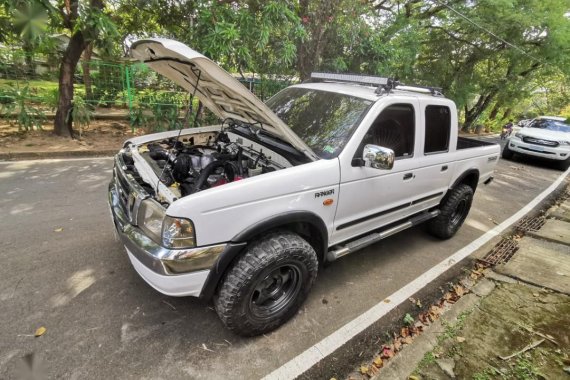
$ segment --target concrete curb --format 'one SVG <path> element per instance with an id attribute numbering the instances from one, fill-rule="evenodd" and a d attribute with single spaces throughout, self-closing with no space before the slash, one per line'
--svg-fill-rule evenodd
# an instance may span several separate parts
<path id="1" fill-rule="evenodd" d="M 0 153 L 0 161 L 34 160 L 66 158 L 78 158 L 101 157 L 110 157 L 115 155 L 118 151 L 118 149 L 106 149 L 108 150 L 90 151 L 70 151 L 52 152 L 48 151 L 30 152 L 14 152 Z"/>
<path id="2" fill-rule="evenodd" d="M 452 324 L 457 322 L 459 316 L 464 313 L 472 310 L 494 289 L 494 282 L 486 278 L 481 278 L 472 289 L 472 293 L 467 294 L 459 299 L 456 303 L 450 306 L 441 316 L 441 317 L 425 328 L 421 335 L 416 338 L 412 344 L 404 346 L 401 351 L 382 368 L 378 374 L 371 378 L 371 380 L 390 379 L 408 379 L 423 358 L 426 353 L 432 351 L 438 344 L 438 337 L 445 330 L 444 323 Z M 478 288 L 489 288 L 490 290 L 481 293 L 481 297 L 473 291 Z"/>

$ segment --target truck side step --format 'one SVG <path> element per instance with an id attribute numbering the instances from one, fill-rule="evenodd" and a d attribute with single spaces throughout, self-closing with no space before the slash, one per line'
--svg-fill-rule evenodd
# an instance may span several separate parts
<path id="1" fill-rule="evenodd" d="M 358 250 L 375 243 L 390 236 L 406 229 L 412 227 L 435 217 L 439 215 L 440 211 L 438 210 L 424 212 L 409 219 L 401 223 L 383 230 L 377 231 L 351 241 L 343 245 L 336 246 L 335 249 L 331 250 L 327 253 L 327 261 L 333 261 L 341 257 Z"/>

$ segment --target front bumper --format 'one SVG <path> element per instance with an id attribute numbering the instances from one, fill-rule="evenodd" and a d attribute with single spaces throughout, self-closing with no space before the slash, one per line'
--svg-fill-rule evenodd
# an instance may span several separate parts
<path id="1" fill-rule="evenodd" d="M 523 140 L 513 136 L 508 141 L 508 146 L 511 151 L 521 154 L 544 158 L 554 160 L 563 160 L 567 159 L 570 155 L 570 147 L 568 146 L 561 145 L 554 147 L 540 145 L 524 142 Z"/>
<path id="2" fill-rule="evenodd" d="M 124 192 L 114 177 L 109 186 L 108 199 L 112 217 L 118 236 L 125 246 L 131 263 L 140 276 L 155 289 L 164 294 L 174 296 L 199 296 L 208 277 L 210 269 L 214 267 L 219 257 L 229 245 L 223 244 L 187 249 L 167 249 L 156 243 L 143 233 L 141 229 L 131 224 L 125 211 L 125 205 L 118 192 Z"/>

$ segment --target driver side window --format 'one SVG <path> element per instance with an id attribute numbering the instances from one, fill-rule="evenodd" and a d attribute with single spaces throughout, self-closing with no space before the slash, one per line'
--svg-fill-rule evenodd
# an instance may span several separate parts
<path id="1" fill-rule="evenodd" d="M 365 145 L 372 144 L 391 149 L 394 151 L 396 159 L 402 159 L 412 157 L 414 152 L 415 126 L 415 116 L 414 107 L 410 104 L 393 104 L 384 109 L 371 126 L 359 147 L 356 157 L 361 157 Z"/>

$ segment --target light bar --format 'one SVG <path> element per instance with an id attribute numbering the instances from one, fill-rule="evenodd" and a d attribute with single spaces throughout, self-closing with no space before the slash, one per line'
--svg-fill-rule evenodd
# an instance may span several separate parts
<path id="1" fill-rule="evenodd" d="M 390 79 L 384 77 L 372 76 L 349 74 L 325 73 L 315 72 L 311 73 L 311 79 L 322 80 L 334 81 L 341 82 L 349 82 L 354 83 L 374 85 L 374 86 L 387 85 Z"/>

